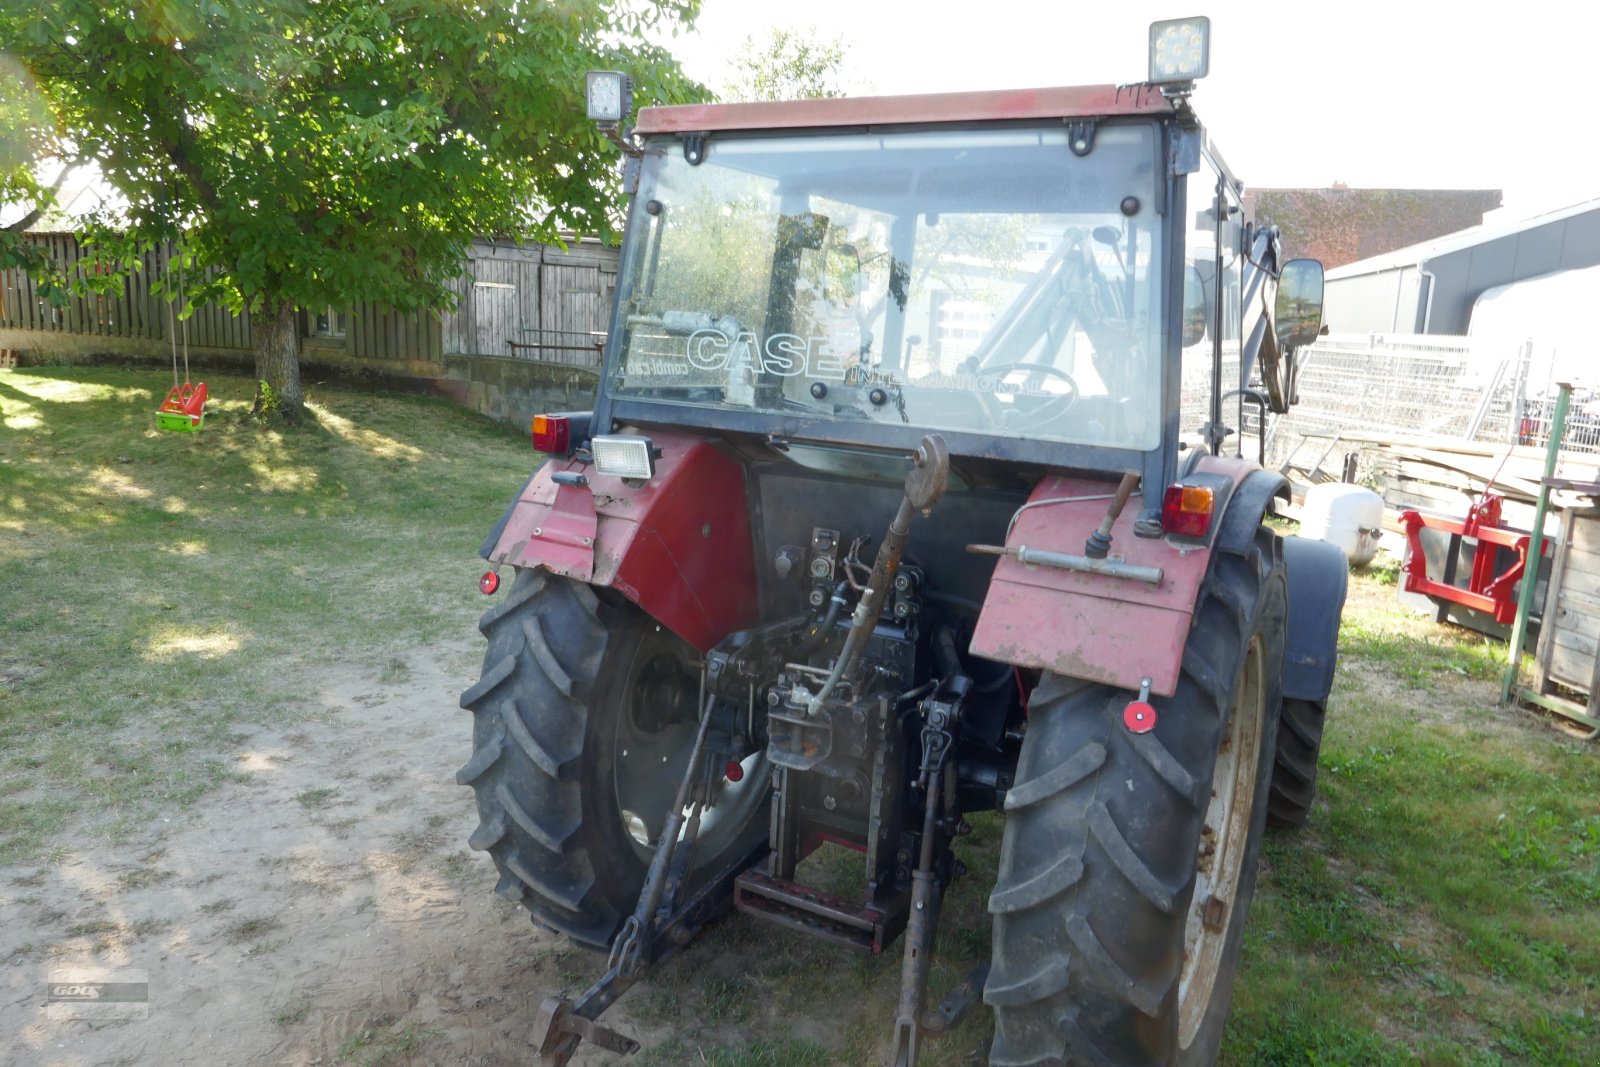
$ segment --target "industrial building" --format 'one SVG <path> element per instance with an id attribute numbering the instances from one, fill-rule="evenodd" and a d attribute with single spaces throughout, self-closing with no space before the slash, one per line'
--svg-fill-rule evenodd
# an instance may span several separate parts
<path id="1" fill-rule="evenodd" d="M 1338 267 L 1327 272 L 1326 320 L 1336 333 L 1468 335 L 1483 333 L 1484 324 L 1474 325 L 1474 309 L 1481 301 L 1518 305 L 1525 317 L 1514 328 L 1525 337 L 1566 329 L 1554 320 L 1578 308 L 1556 294 L 1575 284 L 1582 288 L 1584 275 L 1553 283 L 1552 276 L 1600 266 L 1600 198 L 1564 208 L 1510 221 L 1492 216 L 1482 225 Z M 1600 273 L 1593 273 L 1594 287 L 1584 304 L 1591 308 L 1600 298 Z M 1529 298 L 1523 295 L 1536 289 L 1550 294 L 1549 298 Z M 1514 327 L 1504 321 L 1495 323 L 1495 332 Z M 1536 286 L 1528 286 L 1532 279 L 1544 279 Z"/>

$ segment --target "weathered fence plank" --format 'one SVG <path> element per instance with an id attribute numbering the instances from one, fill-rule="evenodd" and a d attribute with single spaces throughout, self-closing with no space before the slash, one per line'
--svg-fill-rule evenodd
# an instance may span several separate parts
<path id="1" fill-rule="evenodd" d="M 450 286 L 459 299 L 455 308 L 406 315 L 377 304 L 360 304 L 344 314 L 344 336 L 317 338 L 318 343 L 367 358 L 438 360 L 449 354 L 479 354 L 589 367 L 598 363 L 592 340 L 604 334 L 606 308 L 615 285 L 617 250 L 591 242 L 575 242 L 566 250 L 483 240 L 473 242 L 468 270 Z M 194 348 L 250 349 L 252 340 L 248 316 L 233 315 L 219 304 L 203 304 L 185 321 L 178 321 L 163 289 L 176 296 L 174 249 L 167 247 L 142 252 L 137 263 L 109 293 L 70 297 L 60 309 L 40 300 L 32 279 L 19 270 L 0 271 L 0 326 L 12 329 L 118 338 L 184 341 Z M 30 235 L 72 277 L 83 277 L 90 257 L 73 234 Z M 198 280 L 185 278 L 183 287 L 192 289 Z"/>

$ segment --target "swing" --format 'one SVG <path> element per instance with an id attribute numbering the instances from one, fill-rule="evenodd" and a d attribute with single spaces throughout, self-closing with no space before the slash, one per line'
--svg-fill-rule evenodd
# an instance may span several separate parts
<path id="1" fill-rule="evenodd" d="M 207 398 L 207 387 L 205 383 L 190 384 L 186 381 L 171 388 L 156 413 L 157 424 L 160 429 L 181 432 L 197 432 L 203 424 L 205 403 Z"/>
<path id="2" fill-rule="evenodd" d="M 191 384 L 189 380 L 187 319 L 183 319 L 183 382 L 178 382 L 178 356 L 177 333 L 172 305 L 168 302 L 169 336 L 172 345 L 174 384 L 155 413 L 156 425 L 162 430 L 178 432 L 196 432 L 202 428 L 208 391 L 205 382 Z M 178 248 L 179 268 L 178 301 L 185 299 L 183 250 Z"/>

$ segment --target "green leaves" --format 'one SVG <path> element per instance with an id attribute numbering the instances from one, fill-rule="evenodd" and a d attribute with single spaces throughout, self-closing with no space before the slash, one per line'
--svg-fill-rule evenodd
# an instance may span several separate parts
<path id="1" fill-rule="evenodd" d="M 563 0 L 559 3 L 463 5 L 455 0 L 325 0 L 232 0 L 228 2 L 69 0 L 0 0 L 0 40 L 9 40 L 48 117 L 29 128 L 62 130 L 65 141 L 91 148 L 107 178 L 126 197 L 127 232 L 147 245 L 180 235 L 233 307 L 286 299 L 306 307 L 378 300 L 408 311 L 444 304 L 469 241 L 479 234 L 554 241 L 562 230 L 605 228 L 617 201 L 615 153 L 582 114 L 582 73 L 600 65 L 631 71 L 640 105 L 703 98 L 704 90 L 684 77 L 670 54 L 640 39 L 645 30 L 691 19 L 699 4 L 650 0 Z"/>
<path id="2" fill-rule="evenodd" d="M 826 98 L 844 96 L 841 83 L 847 49 L 842 36 L 823 41 L 814 30 L 807 32 L 779 26 L 770 28 L 763 39 L 748 37 L 742 42 L 737 72 L 726 92 L 727 98 L 735 101 Z"/>

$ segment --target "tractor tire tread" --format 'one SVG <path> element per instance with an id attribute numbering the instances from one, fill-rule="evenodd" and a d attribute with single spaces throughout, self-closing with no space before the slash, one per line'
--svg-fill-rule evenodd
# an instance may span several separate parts
<path id="1" fill-rule="evenodd" d="M 548 679 L 564 696 L 570 699 L 573 694 L 573 679 L 557 659 L 546 638 L 539 617 L 535 615 L 529 615 L 522 619 L 522 631 L 527 644 L 527 648 L 537 661 Z"/>
<path id="2" fill-rule="evenodd" d="M 1049 798 L 1076 784 L 1103 764 L 1106 757 L 1106 748 L 1102 745 L 1092 742 L 1063 763 L 1030 782 L 1014 787 L 1007 792 L 1004 804 L 1006 812 L 1014 812 Z"/>
<path id="3" fill-rule="evenodd" d="M 553 778 L 560 778 L 562 767 L 576 757 L 581 746 L 581 738 L 572 744 L 573 739 L 569 738 L 570 751 L 554 752 L 533 735 L 526 723 L 520 702 L 513 700 L 500 704 L 499 711 L 507 734 L 517 747 L 543 772 Z"/>
<path id="4" fill-rule="evenodd" d="M 1268 806 L 1268 822 L 1273 826 L 1290 829 L 1305 826 L 1315 800 L 1317 767 L 1325 720 L 1325 703 L 1285 697 L 1280 715 L 1280 725 Z"/>
<path id="5" fill-rule="evenodd" d="M 1107 975 L 1113 977 L 1125 990 L 1126 999 L 1147 1016 L 1155 1017 L 1158 1013 L 1170 981 L 1164 985 L 1140 982 L 1117 962 L 1084 917 L 1076 914 L 1067 922 L 1067 934 L 1073 945 Z"/>
<path id="6" fill-rule="evenodd" d="M 1188 771 L 1153 733 L 1134 735 L 1130 745 L 1133 751 L 1147 762 L 1162 780 L 1192 807 L 1199 809 L 1204 799 L 1205 785 Z"/>
<path id="7" fill-rule="evenodd" d="M 501 811 L 496 813 L 496 817 L 506 816 L 518 827 L 550 851 L 558 853 L 564 852 L 566 843 L 577 830 L 576 822 L 552 830 L 539 824 L 517 799 L 505 783 L 501 782 L 495 789 L 495 796 L 501 801 Z"/>
<path id="8" fill-rule="evenodd" d="M 590 852 L 599 842 L 584 831 L 581 786 L 572 772 L 583 749 L 589 697 L 608 638 L 600 600 L 584 585 L 537 570 L 522 570 L 502 602 L 481 615 L 480 628 L 490 642 L 481 679 L 463 693 L 462 704 L 475 714 L 475 753 L 456 775 L 458 783 L 474 787 L 481 819 L 468 844 L 487 850 L 501 874 L 495 892 L 526 907 L 539 925 L 553 928 L 592 948 L 605 948 L 620 921 L 619 909 L 598 883 Z"/>
<path id="9" fill-rule="evenodd" d="M 469 847 L 475 851 L 486 851 L 504 836 L 506 829 L 506 820 L 503 812 L 497 812 L 480 823 L 468 840 Z"/>
<path id="10" fill-rule="evenodd" d="M 455 780 L 458 785 L 470 785 L 485 773 L 499 760 L 504 746 L 505 734 L 503 726 L 497 726 L 477 749 L 469 760 L 455 774 Z"/>
<path id="11" fill-rule="evenodd" d="M 988 1004 L 1003 1006 L 1025 1004 L 1047 997 L 1064 990 L 1069 980 L 1067 965 L 1064 960 L 1054 959 L 1046 962 L 1039 970 L 1013 979 L 1003 985 L 997 985 L 992 975 L 986 986 L 983 997 Z"/>
<path id="12" fill-rule="evenodd" d="M 1098 801 L 1089 808 L 1089 827 L 1094 840 L 1101 846 L 1110 862 L 1122 875 L 1129 885 L 1159 911 L 1169 915 L 1174 913 L 1178 902 L 1178 891 L 1164 884 L 1154 870 L 1139 857 L 1122 833 L 1106 804 Z"/>
<path id="13" fill-rule="evenodd" d="M 491 607 L 481 614 L 478 625 L 481 632 L 487 636 L 502 618 L 513 614 L 525 604 L 542 593 L 549 576 L 543 571 L 523 572 L 534 576 L 528 580 L 520 578 L 515 582 L 503 601 Z"/>
<path id="14" fill-rule="evenodd" d="M 507 655 L 502 657 L 491 667 L 485 670 L 479 680 L 465 691 L 460 698 L 460 707 L 469 710 L 514 675 L 516 667 L 516 659 L 514 655 Z"/>
<path id="15" fill-rule="evenodd" d="M 1061 857 L 1057 862 L 1030 880 L 1003 891 L 997 891 L 989 898 L 988 909 L 993 914 L 1009 913 L 1036 907 L 1053 897 L 1058 895 L 1076 883 L 1083 873 L 1083 864 L 1078 858 L 1070 855 Z"/>
<path id="16" fill-rule="evenodd" d="M 1195 860 L 1218 745 L 1254 627 L 1281 627 L 1281 617 L 1268 618 L 1268 583 L 1274 583 L 1273 611 L 1282 610 L 1283 569 L 1277 535 L 1264 528 L 1244 553 L 1216 553 L 1197 602 L 1174 696 L 1152 701 L 1169 709 L 1152 733 L 1132 734 L 1121 722 L 1129 692 L 1045 674 L 1030 700 L 1028 732 L 1007 799 L 1008 812 L 995 889 L 990 897 L 994 950 L 983 999 L 996 1013 L 989 1063 L 1006 1067 L 1077 1064 L 1161 1067 L 1177 1062 L 1176 1010 L 1185 920 L 1194 885 Z M 1264 717 L 1276 712 L 1276 689 L 1267 692 Z M 1268 654 L 1281 657 L 1282 645 L 1279 639 Z"/>

